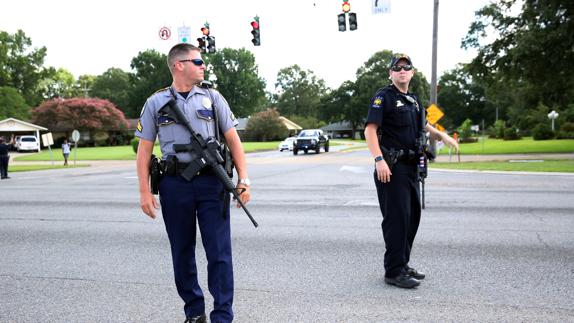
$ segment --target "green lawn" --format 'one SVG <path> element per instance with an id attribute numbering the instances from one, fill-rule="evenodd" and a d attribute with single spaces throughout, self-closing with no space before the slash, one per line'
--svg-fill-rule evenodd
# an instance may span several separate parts
<path id="1" fill-rule="evenodd" d="M 110 147 L 84 147 L 78 148 L 77 155 L 77 160 L 135 160 L 136 155 L 131 146 L 114 146 Z M 276 150 L 279 143 L 277 140 L 272 142 L 246 142 L 242 144 L 246 152 L 250 152 L 266 150 Z M 34 153 L 24 156 L 19 157 L 15 160 L 22 161 L 50 161 L 50 154 L 48 150 L 43 150 L 39 153 Z M 53 159 L 56 161 L 63 161 L 63 157 L 60 150 L 53 150 Z M 154 148 L 154 153 L 159 156 L 161 155 L 160 149 L 157 144 Z M 73 162 L 75 152 L 73 149 L 68 159 Z"/>
<path id="2" fill-rule="evenodd" d="M 482 170 L 505 171 L 545 172 L 561 172 L 574 173 L 574 160 L 571 159 L 567 160 L 539 160 L 504 162 L 473 162 L 451 163 L 432 163 L 429 165 L 431 169 L 449 169 L 472 170 Z"/>
<path id="3" fill-rule="evenodd" d="M 483 137 L 476 143 L 470 143 L 460 144 L 461 154 L 473 155 L 474 154 L 517 154 L 540 153 L 574 153 L 574 139 L 554 140 L 542 140 L 536 141 L 529 137 L 522 138 L 521 140 L 514 140 L 506 141 L 499 139 L 494 139 Z M 443 147 L 440 152 L 441 154 L 448 153 L 448 147 Z"/>

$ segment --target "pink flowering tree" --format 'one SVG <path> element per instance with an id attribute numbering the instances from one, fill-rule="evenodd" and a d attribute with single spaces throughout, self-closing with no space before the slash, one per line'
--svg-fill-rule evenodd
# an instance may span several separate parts
<path id="1" fill-rule="evenodd" d="M 77 98 L 65 99 L 57 98 L 45 101 L 39 106 L 32 110 L 32 122 L 45 127 L 51 131 L 69 133 L 73 130 L 76 129 L 83 133 L 89 133 L 94 144 L 114 143 L 116 136 L 123 133 L 127 130 L 128 124 L 122 111 L 115 107 L 110 101 L 96 98 Z"/>

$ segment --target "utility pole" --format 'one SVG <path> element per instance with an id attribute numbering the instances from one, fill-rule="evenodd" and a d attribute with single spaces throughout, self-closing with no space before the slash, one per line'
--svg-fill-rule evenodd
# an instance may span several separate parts
<path id="1" fill-rule="evenodd" d="M 433 21 L 433 26 L 432 57 L 431 83 L 430 96 L 430 104 L 437 104 L 437 50 L 438 28 L 438 16 L 439 0 L 434 0 Z M 430 141 L 430 150 L 436 157 L 436 144 L 435 140 L 431 138 Z"/>
<path id="2" fill-rule="evenodd" d="M 431 81 L 430 104 L 437 104 L 437 50 L 438 28 L 438 16 L 439 0 L 434 0 L 433 28 L 433 32 L 432 55 L 432 64 Z"/>

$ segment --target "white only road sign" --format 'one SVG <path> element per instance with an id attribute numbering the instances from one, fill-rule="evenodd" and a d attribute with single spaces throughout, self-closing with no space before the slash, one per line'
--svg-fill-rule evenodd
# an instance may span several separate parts
<path id="1" fill-rule="evenodd" d="M 191 43 L 191 27 L 185 26 L 183 26 L 178 28 L 178 34 L 180 42 L 185 43 Z"/>
<path id="2" fill-rule="evenodd" d="M 390 13 L 391 11 L 391 7 L 390 0 L 372 0 L 372 14 L 381 14 Z"/>

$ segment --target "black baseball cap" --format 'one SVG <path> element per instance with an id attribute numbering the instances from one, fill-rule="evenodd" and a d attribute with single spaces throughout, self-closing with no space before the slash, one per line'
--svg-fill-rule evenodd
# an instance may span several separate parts
<path id="1" fill-rule="evenodd" d="M 410 66 L 412 63 L 411 59 L 408 55 L 399 53 L 396 54 L 394 54 L 391 60 L 391 62 L 389 67 L 393 67 L 394 66 L 402 59 L 406 60 Z"/>

